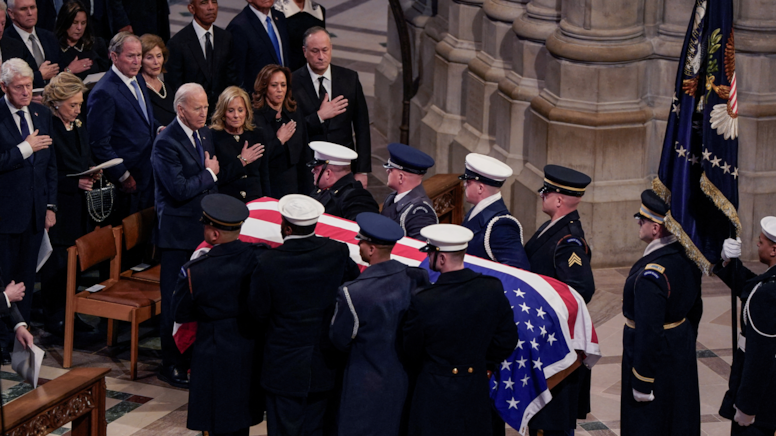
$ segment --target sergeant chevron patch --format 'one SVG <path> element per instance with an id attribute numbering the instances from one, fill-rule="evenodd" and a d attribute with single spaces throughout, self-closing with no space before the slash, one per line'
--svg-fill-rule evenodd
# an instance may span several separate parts
<path id="1" fill-rule="evenodd" d="M 582 266 L 582 261 L 580 257 L 575 253 L 572 253 L 572 254 L 568 260 L 568 266 L 570 267 L 575 264 Z"/>

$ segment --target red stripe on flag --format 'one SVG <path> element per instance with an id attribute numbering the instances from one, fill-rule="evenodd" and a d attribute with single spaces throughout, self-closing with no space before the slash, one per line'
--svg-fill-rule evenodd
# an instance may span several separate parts
<path id="1" fill-rule="evenodd" d="M 574 339 L 575 325 L 578 312 L 578 304 L 576 299 L 573 294 L 569 291 L 569 287 L 565 284 L 553 278 L 542 276 L 548 284 L 550 284 L 563 301 L 568 310 L 568 325 L 571 339 Z"/>

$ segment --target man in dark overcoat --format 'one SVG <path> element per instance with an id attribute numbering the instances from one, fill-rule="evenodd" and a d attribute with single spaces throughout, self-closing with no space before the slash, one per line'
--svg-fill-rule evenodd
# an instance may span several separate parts
<path id="1" fill-rule="evenodd" d="M 648 244 L 642 257 L 631 269 L 623 290 L 623 314 L 626 320 L 623 332 L 622 380 L 621 399 L 621 434 L 625 436 L 644 435 L 700 435 L 700 405 L 697 363 L 695 351 L 697 332 L 702 313 L 701 288 L 701 271 L 687 256 L 683 247 L 663 225 L 669 206 L 650 189 L 641 194 L 641 207 L 636 216 L 640 239 Z"/>
<path id="2" fill-rule="evenodd" d="M 357 237 L 361 259 L 371 265 L 355 280 L 344 284 L 338 290 L 335 314 L 331 321 L 329 336 L 334 346 L 341 351 L 349 353 L 344 373 L 339 411 L 338 436 L 359 436 L 367 434 L 378 436 L 398 436 L 408 388 L 408 377 L 398 351 L 397 336 L 402 318 L 415 291 L 430 284 L 426 270 L 408 266 L 391 258 L 391 252 L 397 241 L 404 237 L 404 232 L 398 224 L 386 217 L 372 213 L 361 213 L 356 220 L 360 229 Z"/>
<path id="3" fill-rule="evenodd" d="M 246 243 L 238 240 L 241 227 L 249 215 L 248 209 L 241 201 L 224 194 L 212 194 L 201 199 L 205 241 L 213 246 L 210 250 L 185 264 L 181 270 L 174 295 L 175 321 L 179 323 L 197 322 L 196 338 L 193 344 L 187 426 L 191 430 L 208 431 L 210 435 L 248 435 L 249 427 L 263 421 L 264 394 L 257 383 L 252 383 L 259 375 L 259 361 L 254 360 L 255 334 L 247 308 L 247 301 L 251 277 L 257 263 L 258 254 L 268 249 L 267 245 Z"/>
<path id="4" fill-rule="evenodd" d="M 315 235 L 315 226 L 324 209 L 320 203 L 305 195 L 289 194 L 279 200 L 278 209 L 282 217 L 280 228 L 284 244 L 262 254 L 252 280 L 249 304 L 251 313 L 259 325 L 266 326 L 267 330 L 261 381 L 261 385 L 267 392 L 267 428 L 269 436 L 321 434 L 325 415 L 334 391 L 338 359 L 328 339 L 328 328 L 333 315 L 337 290 L 344 282 L 355 279 L 360 271 L 350 256 L 348 245 Z"/>
<path id="5" fill-rule="evenodd" d="M 729 386 L 719 411 L 720 415 L 732 421 L 731 435 L 772 435 L 776 430 L 776 337 L 776 267 L 776 217 L 770 216 L 761 219 L 761 231 L 757 242 L 759 261 L 769 267 L 764 273 L 758 275 L 746 268 L 739 259 L 741 252 L 741 239 L 727 239 L 723 245 L 722 260 L 712 271 L 728 285 L 735 294 L 740 297 L 742 305 L 740 324 L 742 328 L 733 358 Z"/>
<path id="6" fill-rule="evenodd" d="M 370 212 L 379 213 L 379 207 L 369 191 L 365 189 L 361 183 L 355 179 L 351 171 L 351 161 L 358 156 L 354 151 L 338 144 L 320 141 L 315 141 L 308 144 L 314 152 L 314 160 L 307 165 L 312 168 L 316 188 L 312 192 L 311 196 L 323 205 L 327 214 L 344 218 L 353 221 L 361 212 Z"/>
<path id="7" fill-rule="evenodd" d="M 421 367 L 411 402 L 409 424 L 409 435 L 488 436 L 492 432 L 488 376 L 486 366 L 506 359 L 513 351 L 517 343 L 518 335 L 513 312 L 498 278 L 483 275 L 464 267 L 464 258 L 468 241 L 473 237 L 472 232 L 464 227 L 450 224 L 436 224 L 422 229 L 421 234 L 429 243 L 420 249 L 428 253 L 430 269 L 441 273 L 435 284 L 421 290 L 412 297 L 403 329 L 403 345 L 409 362 Z"/>
<path id="8" fill-rule="evenodd" d="M 545 176 L 543 185 L 539 190 L 542 203 L 542 211 L 550 217 L 536 232 L 525 245 L 525 250 L 533 272 L 560 280 L 577 291 L 587 304 L 591 301 L 595 288 L 594 279 L 590 263 L 592 252 L 585 238 L 577 208 L 587 186 L 591 181 L 590 177 L 578 171 L 556 165 L 547 165 L 544 169 Z M 576 419 L 583 419 L 590 410 L 590 370 L 582 365 L 563 380 L 551 390 L 552 400 L 533 417 L 529 424 L 530 435 L 534 436 L 542 429 L 545 436 L 566 435 L 573 434 L 576 424 Z"/>
<path id="9" fill-rule="evenodd" d="M 399 224 L 407 236 L 419 240 L 421 228 L 438 223 L 438 219 L 431 200 L 426 193 L 422 183 L 424 174 L 436 163 L 432 157 L 421 151 L 404 144 L 392 143 L 387 146 L 390 156 L 384 167 L 388 173 L 387 186 L 394 190 L 385 200 L 381 213 Z"/>

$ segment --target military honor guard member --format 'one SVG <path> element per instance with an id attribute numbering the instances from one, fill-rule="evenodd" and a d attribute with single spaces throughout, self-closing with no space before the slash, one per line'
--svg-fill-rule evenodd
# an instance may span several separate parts
<path id="1" fill-rule="evenodd" d="M 330 344 L 328 330 L 333 314 L 339 286 L 358 277 L 359 269 L 351 258 L 347 244 L 315 235 L 315 227 L 325 208 L 319 202 L 305 195 L 289 194 L 279 200 L 278 209 L 282 217 L 280 228 L 284 244 L 261 255 L 252 280 L 249 304 L 251 312 L 258 324 L 267 329 L 261 380 L 262 387 L 266 390 L 267 428 L 269 436 L 281 435 L 286 436 L 321 434 L 327 409 L 334 393 L 337 367 L 334 363 L 336 356 Z"/>
<path id="2" fill-rule="evenodd" d="M 466 156 L 465 173 L 458 178 L 464 181 L 465 199 L 474 206 L 465 217 L 462 225 L 471 230 L 474 236 L 467 249 L 468 254 L 527 270 L 531 269 L 523 246 L 523 231 L 520 222 L 510 214 L 502 198 L 500 188 L 506 179 L 512 175 L 512 169 L 504 163 L 494 158 L 476 153 L 471 153 Z"/>
<path id="3" fill-rule="evenodd" d="M 311 168 L 314 178 L 315 188 L 311 196 L 323 205 L 327 214 L 344 218 L 353 221 L 361 212 L 370 212 L 379 213 L 379 208 L 373 197 L 353 175 L 351 171 L 351 161 L 358 157 L 356 152 L 346 147 L 329 142 L 319 141 L 313 141 L 309 145 L 314 152 L 314 160 L 306 164 Z"/>
<path id="4" fill-rule="evenodd" d="M 640 210 L 635 216 L 639 229 L 639 238 L 648 244 L 642 257 L 631 269 L 623 291 L 623 314 L 626 319 L 623 334 L 621 409 L 621 434 L 625 436 L 644 435 L 700 435 L 700 405 L 697 363 L 695 351 L 697 332 L 702 313 L 701 288 L 701 270 L 687 256 L 683 247 L 663 224 L 669 206 L 650 189 L 642 193 Z"/>
<path id="5" fill-rule="evenodd" d="M 384 167 L 388 173 L 388 187 L 394 190 L 385 200 L 381 213 L 399 224 L 403 230 L 406 236 L 416 239 L 420 239 L 420 230 L 426 226 L 438 223 L 438 218 L 430 199 L 427 195 L 422 184 L 423 176 L 435 163 L 433 158 L 425 153 L 410 146 L 398 143 L 392 143 L 387 146 L 390 156 Z"/>
<path id="6" fill-rule="evenodd" d="M 428 275 L 425 269 L 411 267 L 391 258 L 391 252 L 397 241 L 404 237 L 404 232 L 399 225 L 387 217 L 368 212 L 358 215 L 359 232 L 357 237 L 361 259 L 371 265 L 355 280 L 344 284 L 338 290 L 336 307 L 329 332 L 330 340 L 337 349 L 349 353 L 344 373 L 339 412 L 338 436 L 360 436 L 368 434 L 376 436 L 398 436 L 408 389 L 408 377 L 398 350 L 397 337 L 402 319 L 410 303 L 410 298 L 418 289 L 429 285 Z"/>
<path id="7" fill-rule="evenodd" d="M 201 200 L 202 212 L 201 221 L 204 225 L 204 240 L 213 246 L 209 252 L 183 265 L 173 297 L 176 323 L 197 322 L 196 338 L 193 344 L 187 426 L 191 430 L 207 431 L 211 435 L 248 435 L 249 427 L 263 421 L 264 392 L 250 383 L 259 373 L 256 368 L 261 363 L 254 361 L 255 335 L 247 304 L 251 276 L 257 264 L 258 255 L 269 248 L 265 245 L 246 243 L 238 240 L 241 227 L 249 215 L 248 209 L 241 201 L 224 194 L 211 194 Z"/>
<path id="8" fill-rule="evenodd" d="M 768 216 L 761 220 L 761 230 L 757 245 L 760 262 L 769 267 L 765 272 L 758 275 L 746 268 L 739 259 L 742 245 L 740 239 L 728 239 L 724 242 L 722 254 L 723 262 L 716 265 L 713 272 L 730 287 L 733 292 L 740 297 L 742 304 L 740 320 L 741 330 L 737 349 L 734 354 L 728 390 L 725 395 L 718 414 L 732 420 L 731 435 L 773 435 L 776 429 L 776 335 L 776 267 L 776 217 Z"/>
<path id="9" fill-rule="evenodd" d="M 403 344 L 408 360 L 420 368 L 410 408 L 409 435 L 436 435 L 455 436 L 490 435 L 492 430 L 487 366 L 503 360 L 511 354 L 517 344 L 518 336 L 513 313 L 500 281 L 465 268 L 464 262 L 467 246 L 473 235 L 468 228 L 450 224 L 437 224 L 424 228 L 420 233 L 428 242 L 420 251 L 427 251 L 430 269 L 441 273 L 436 283 L 419 291 L 412 297 L 403 329 Z"/>
<path id="10" fill-rule="evenodd" d="M 536 232 L 525 245 L 525 250 L 533 272 L 557 279 L 574 288 L 583 298 L 587 304 L 591 301 L 595 288 L 594 279 L 590 263 L 592 252 L 587 243 L 577 209 L 586 187 L 592 182 L 589 176 L 569 168 L 555 165 L 547 165 L 544 169 L 544 184 L 539 190 L 542 203 L 542 211 L 550 217 Z M 567 377 L 551 390 L 553 398 L 528 424 L 532 436 L 542 429 L 545 436 L 573 434 L 577 419 L 583 419 L 590 410 L 590 371 L 583 365 Z"/>

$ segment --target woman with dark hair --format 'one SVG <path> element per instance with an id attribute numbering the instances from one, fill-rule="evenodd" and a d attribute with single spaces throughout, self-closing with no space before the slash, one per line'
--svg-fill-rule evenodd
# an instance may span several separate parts
<path id="1" fill-rule="evenodd" d="M 59 42 L 62 52 L 59 63 L 62 71 L 71 73 L 83 80 L 90 74 L 108 71 L 110 67 L 109 55 L 105 41 L 101 38 L 93 36 L 91 29 L 87 24 L 88 18 L 88 13 L 80 2 L 76 0 L 70 0 L 61 7 L 56 19 L 55 34 Z"/>
<path id="2" fill-rule="evenodd" d="M 285 195 L 293 193 L 302 194 L 309 194 L 313 189 L 312 175 L 306 164 L 313 159 L 309 144 L 304 120 L 292 96 L 291 87 L 291 72 L 288 68 L 272 64 L 264 67 L 258 75 L 254 85 L 253 103 L 255 123 L 264 134 L 263 142 L 267 149 L 266 153 L 269 159 L 270 180 L 275 198 L 281 198 Z"/>
<path id="3" fill-rule="evenodd" d="M 260 197 L 272 195 L 268 164 L 268 159 L 264 156 L 263 135 L 256 129 L 252 120 L 253 114 L 247 92 L 236 86 L 229 86 L 221 93 L 212 116 L 211 126 L 212 137 L 220 167 L 218 178 L 218 192 L 232 196 L 246 203 Z"/>
<path id="4" fill-rule="evenodd" d="M 151 34 L 144 34 L 140 39 L 142 47 L 142 60 L 141 73 L 144 79 L 149 92 L 149 96 L 154 110 L 154 118 L 162 125 L 166 126 L 175 119 L 176 113 L 173 102 L 175 94 L 177 90 L 167 85 L 160 79 L 159 75 L 165 72 L 164 67 L 169 57 L 169 53 L 164 42 L 161 37 Z"/>

